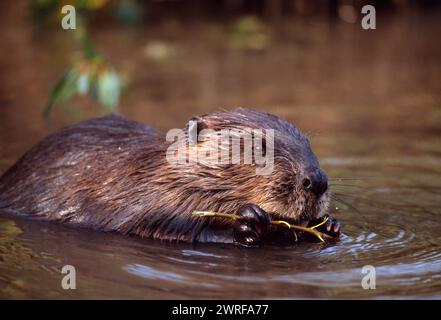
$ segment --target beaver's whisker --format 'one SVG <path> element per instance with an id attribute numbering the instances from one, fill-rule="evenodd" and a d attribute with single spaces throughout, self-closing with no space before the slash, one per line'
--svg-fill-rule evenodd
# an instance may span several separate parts
<path id="1" fill-rule="evenodd" d="M 331 198 L 335 201 L 340 203 L 350 208 L 355 211 L 359 214 L 362 215 L 362 214 L 359 209 L 358 209 L 354 206 L 346 201 L 342 200 L 342 199 L 335 196 L 336 195 L 331 195 Z"/>
<path id="2" fill-rule="evenodd" d="M 373 208 L 371 207 L 381 208 L 378 206 L 369 199 L 351 195 L 335 194 L 330 198 L 333 200 L 337 203 L 344 205 L 351 209 L 352 209 L 362 216 L 364 216 L 361 212 L 361 210 L 357 208 L 359 207 L 364 207 Z M 357 206 L 356 206 L 348 201 L 352 201 L 357 203 Z M 345 198 L 350 198 L 347 200 L 343 198 Z"/>
<path id="3" fill-rule="evenodd" d="M 361 181 L 371 179 L 377 179 L 380 177 L 375 177 L 372 176 L 368 177 L 331 177 L 327 179 L 330 180 L 354 180 Z"/>
<path id="4" fill-rule="evenodd" d="M 332 193 L 332 194 L 337 196 L 340 197 L 348 197 L 352 199 L 359 200 L 369 200 L 361 196 L 358 194 L 353 193 L 349 193 L 345 191 L 344 193 L 337 192 L 333 190 Z"/>
<path id="5" fill-rule="evenodd" d="M 391 200 L 389 201 L 386 199 L 380 199 L 376 198 L 375 201 L 371 201 L 370 199 L 359 197 L 342 194 L 337 194 L 337 196 L 342 197 L 349 197 L 353 199 L 357 200 L 358 203 L 372 208 L 391 210 L 401 212 L 399 211 L 405 210 L 409 208 L 409 205 L 396 202 Z M 434 213 L 432 212 L 426 208 L 421 206 L 412 205 L 413 208 L 418 208 L 423 211 L 427 213 Z M 336 200 L 338 199 L 334 199 L 331 195 L 332 200 Z"/>
<path id="6" fill-rule="evenodd" d="M 347 180 L 352 181 L 361 181 L 364 179 L 360 178 L 328 178 L 329 181 L 349 181 Z"/>
<path id="7" fill-rule="evenodd" d="M 364 186 L 355 185 L 341 184 L 329 184 L 329 187 L 332 188 L 338 187 L 347 188 L 356 188 L 366 190 L 370 190 L 372 189 Z"/>
<path id="8" fill-rule="evenodd" d="M 362 185 L 352 184 L 335 183 L 332 183 L 331 181 L 330 186 L 342 186 L 347 187 L 345 186 L 350 187 L 363 187 Z"/>

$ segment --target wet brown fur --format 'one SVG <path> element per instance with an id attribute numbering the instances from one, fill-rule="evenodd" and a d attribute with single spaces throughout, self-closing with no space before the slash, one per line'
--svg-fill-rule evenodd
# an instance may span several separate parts
<path id="1" fill-rule="evenodd" d="M 171 142 L 167 142 L 163 133 L 139 123 L 114 115 L 87 121 L 65 128 L 48 137 L 29 151 L 0 178 L 0 211 L 43 217 L 50 220 L 106 231 L 114 231 L 142 237 L 169 240 L 231 242 L 231 237 L 228 233 L 219 235 L 217 231 L 227 227 L 218 221 L 191 216 L 193 210 L 208 210 L 235 214 L 239 207 L 247 203 L 257 204 L 268 212 L 295 223 L 304 224 L 316 217 L 326 208 L 329 200 L 328 191 L 318 199 L 312 194 L 303 190 L 301 186 L 301 178 L 306 171 L 319 168 L 319 164 L 310 147 L 309 141 L 292 124 L 273 115 L 242 108 L 231 112 L 222 112 L 199 117 L 198 121 L 206 128 L 218 130 L 225 128 L 269 128 L 275 130 L 275 167 L 271 175 L 256 175 L 255 165 L 206 165 L 198 163 L 174 164 L 167 162 L 165 153 Z M 195 152 L 190 148 L 187 152 Z"/>

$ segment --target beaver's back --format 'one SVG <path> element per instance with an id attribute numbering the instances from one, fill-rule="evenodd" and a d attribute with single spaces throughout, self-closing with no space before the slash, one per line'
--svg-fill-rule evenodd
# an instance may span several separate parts
<path id="1" fill-rule="evenodd" d="M 149 152 L 152 146 L 159 143 L 162 138 L 162 134 L 154 129 L 130 120 L 114 115 L 83 122 L 63 129 L 49 136 L 26 153 L 22 158 L 0 177 L 0 211 L 24 215 L 43 216 L 51 220 L 57 220 L 82 224 L 95 225 L 101 229 L 112 228 L 110 221 L 106 221 L 109 209 L 100 208 L 101 204 L 95 200 L 100 197 L 100 193 L 112 194 L 108 189 L 123 188 L 122 184 L 126 183 L 135 168 L 133 159 Z M 88 215 L 84 209 L 96 210 L 93 215 Z M 125 194 L 120 194 L 122 202 Z"/>

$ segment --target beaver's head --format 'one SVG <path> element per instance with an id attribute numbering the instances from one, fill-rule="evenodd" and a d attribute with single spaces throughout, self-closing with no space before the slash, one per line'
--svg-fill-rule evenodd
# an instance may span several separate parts
<path id="1" fill-rule="evenodd" d="M 186 164 L 174 164 L 171 169 L 176 171 L 176 184 L 181 191 L 175 201 L 185 201 L 190 210 L 208 210 L 229 213 L 235 213 L 238 208 L 247 203 L 256 204 L 266 211 L 286 220 L 299 224 L 304 224 L 320 215 L 327 208 L 329 201 L 328 181 L 325 173 L 321 170 L 317 158 L 311 149 L 308 139 L 295 127 L 289 122 L 271 114 L 241 108 L 231 112 L 221 112 L 193 118 L 186 129 L 186 137 L 188 145 L 186 155 L 190 157 L 190 162 Z M 253 151 L 250 163 L 244 163 L 244 150 L 249 150 L 244 138 L 251 132 L 253 137 Z M 233 162 L 233 140 L 240 138 L 240 163 Z M 226 142 L 222 134 L 227 128 L 234 138 L 229 138 L 229 151 L 223 153 L 223 160 L 221 150 L 226 148 L 220 141 Z M 264 162 L 256 163 L 255 155 L 260 153 Z M 198 139 L 194 141 L 194 133 L 198 133 Z M 225 161 L 225 155 L 229 155 L 229 161 Z M 268 129 L 272 129 L 274 139 Z M 190 204 L 191 199 L 199 199 Z M 261 146 L 259 138 L 263 140 Z M 266 170 L 257 170 L 266 167 Z"/>

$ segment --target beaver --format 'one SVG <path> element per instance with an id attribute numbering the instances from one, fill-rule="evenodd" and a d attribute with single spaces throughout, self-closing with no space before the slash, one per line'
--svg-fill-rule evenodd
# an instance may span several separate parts
<path id="1" fill-rule="evenodd" d="M 273 149 L 274 167 L 271 174 L 256 175 L 255 163 L 247 164 L 185 162 L 177 163 L 167 160 L 166 153 L 173 142 L 166 138 L 165 134 L 155 129 L 117 115 L 111 115 L 82 122 L 69 126 L 49 136 L 28 151 L 0 177 L 0 212 L 37 217 L 70 225 L 154 239 L 190 242 L 234 243 L 245 246 L 260 246 L 266 243 L 284 244 L 293 240 L 292 231 L 269 224 L 274 219 L 282 219 L 288 222 L 305 226 L 322 220 L 330 200 L 327 177 L 311 149 L 309 141 L 293 124 L 274 115 L 245 108 L 227 112 L 218 112 L 192 118 L 196 123 L 198 135 L 204 128 L 216 133 L 225 128 L 237 128 L 273 129 L 274 134 Z M 235 214 L 245 217 L 234 222 L 218 219 L 212 219 L 191 215 L 194 210 L 202 210 Z M 340 223 L 332 218 L 321 227 L 323 232 L 336 236 L 340 234 Z M 190 154 L 207 142 L 202 139 L 188 146 L 186 152 Z M 189 139 L 189 125 L 183 129 L 185 139 Z"/>

